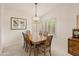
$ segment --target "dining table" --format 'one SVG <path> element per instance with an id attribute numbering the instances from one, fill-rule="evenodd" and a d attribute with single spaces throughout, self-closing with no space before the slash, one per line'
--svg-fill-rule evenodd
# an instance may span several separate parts
<path id="1" fill-rule="evenodd" d="M 34 55 L 35 55 L 39 54 L 37 52 L 37 47 L 39 47 L 39 45 L 45 42 L 47 38 L 46 36 L 40 35 L 42 36 L 38 35 L 34 35 L 33 33 L 31 40 L 30 39 L 31 42 L 34 46 Z"/>

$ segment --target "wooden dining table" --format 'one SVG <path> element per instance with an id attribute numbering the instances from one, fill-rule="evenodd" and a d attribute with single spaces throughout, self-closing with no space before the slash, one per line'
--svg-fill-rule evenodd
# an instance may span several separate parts
<path id="1" fill-rule="evenodd" d="M 31 41 L 31 42 L 34 46 L 34 55 L 35 55 L 39 54 L 37 52 L 37 46 L 38 48 L 40 44 L 45 42 L 47 38 L 48 37 L 36 35 L 32 35 L 32 37 L 30 41 Z"/>

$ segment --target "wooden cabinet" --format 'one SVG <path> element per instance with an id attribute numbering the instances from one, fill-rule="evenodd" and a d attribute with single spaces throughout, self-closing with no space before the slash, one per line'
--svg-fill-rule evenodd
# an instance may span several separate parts
<path id="1" fill-rule="evenodd" d="M 68 41 L 68 53 L 75 56 L 79 56 L 79 39 L 77 38 L 69 38 Z"/>

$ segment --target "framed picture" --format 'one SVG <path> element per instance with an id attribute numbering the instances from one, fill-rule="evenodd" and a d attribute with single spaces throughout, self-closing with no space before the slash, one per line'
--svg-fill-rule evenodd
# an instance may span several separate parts
<path id="1" fill-rule="evenodd" d="M 14 30 L 21 30 L 26 29 L 27 24 L 27 20 L 22 18 L 11 17 L 11 29 Z"/>
<path id="2" fill-rule="evenodd" d="M 79 15 L 77 15 L 77 24 L 76 25 L 78 30 L 79 28 Z"/>
<path id="3" fill-rule="evenodd" d="M 79 29 L 73 29 L 73 38 L 79 38 Z"/>

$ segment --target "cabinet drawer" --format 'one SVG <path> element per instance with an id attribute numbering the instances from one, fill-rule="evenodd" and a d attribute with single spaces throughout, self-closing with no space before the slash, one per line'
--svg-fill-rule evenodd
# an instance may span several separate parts
<path id="1" fill-rule="evenodd" d="M 74 40 L 70 39 L 68 41 L 68 52 L 73 55 L 78 56 L 79 56 L 79 41 Z"/>
<path id="2" fill-rule="evenodd" d="M 79 47 L 79 42 L 75 41 L 70 41 L 69 44 L 71 47 L 77 47 L 75 46 Z"/>
<path id="3" fill-rule="evenodd" d="M 73 47 L 79 47 L 79 42 L 78 41 L 70 40 L 69 43 L 70 46 Z"/>

